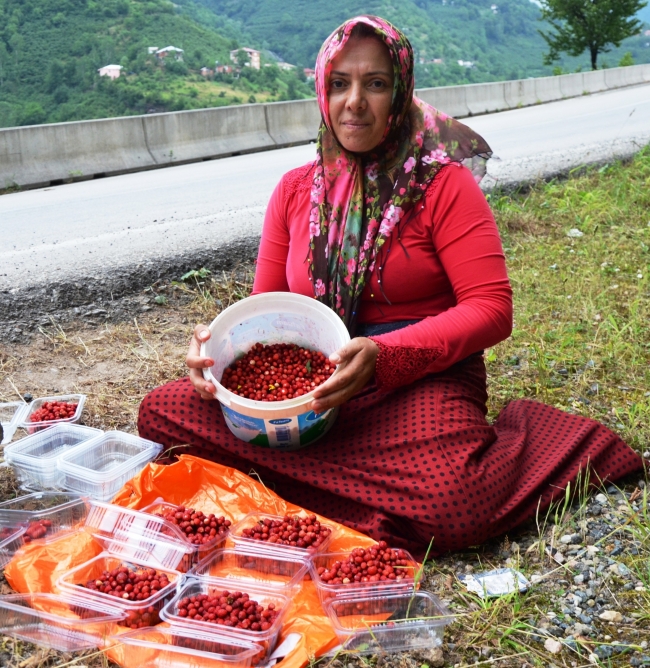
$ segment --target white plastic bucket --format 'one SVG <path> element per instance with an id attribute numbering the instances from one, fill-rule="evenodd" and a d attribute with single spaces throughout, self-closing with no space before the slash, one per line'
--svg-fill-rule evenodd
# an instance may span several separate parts
<path id="1" fill-rule="evenodd" d="M 246 353 L 258 342 L 265 344 L 292 343 L 318 351 L 328 356 L 350 341 L 349 334 L 341 319 L 330 309 L 313 298 L 286 292 L 263 293 L 241 300 L 224 310 L 210 325 L 211 338 L 201 346 L 201 355 L 215 360 L 215 365 L 204 370 L 204 377 L 216 386 L 215 396 L 220 402 L 226 423 L 234 435 L 246 442 L 283 450 L 295 450 L 310 444 L 326 433 L 335 421 L 339 409 L 331 409 L 319 415 L 307 408 L 313 397 L 313 391 L 299 397 L 279 402 L 265 402 L 252 400 L 236 395 L 220 384 L 224 369 Z"/>

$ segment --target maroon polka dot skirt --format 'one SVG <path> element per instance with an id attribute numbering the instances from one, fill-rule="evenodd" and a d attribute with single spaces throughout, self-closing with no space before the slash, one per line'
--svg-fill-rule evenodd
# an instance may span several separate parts
<path id="1" fill-rule="evenodd" d="M 287 500 L 398 547 L 405 547 L 422 556 L 433 537 L 431 555 L 475 545 L 513 528 L 548 507 L 581 472 L 588 471 L 592 482 L 614 480 L 643 467 L 642 459 L 614 433 L 597 422 L 530 400 L 516 400 L 507 405 L 492 426 L 486 420 L 486 373 L 482 356 L 475 355 L 449 369 L 388 393 L 370 386 L 342 407 L 337 422 L 322 439 L 299 451 L 287 452 L 246 444 L 228 431 L 218 402 L 202 400 L 186 377 L 152 391 L 141 404 L 138 425 L 140 435 L 168 446 L 185 445 L 174 450 L 215 461 L 248 473 L 254 471 L 265 484 Z"/>

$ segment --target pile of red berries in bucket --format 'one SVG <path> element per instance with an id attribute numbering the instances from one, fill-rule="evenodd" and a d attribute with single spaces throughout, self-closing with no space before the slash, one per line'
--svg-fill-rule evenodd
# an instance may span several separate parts
<path id="1" fill-rule="evenodd" d="M 172 509 L 159 513 L 158 515 L 178 526 L 185 535 L 188 542 L 198 545 L 202 545 L 212 541 L 222 534 L 227 532 L 231 524 L 231 521 L 223 517 L 218 517 L 211 513 L 207 516 L 201 511 L 183 506 L 179 506 Z"/>
<path id="2" fill-rule="evenodd" d="M 78 404 L 64 401 L 46 401 L 37 409 L 29 417 L 30 422 L 42 422 L 73 418 L 77 410 Z"/>
<path id="3" fill-rule="evenodd" d="M 274 603 L 269 603 L 266 608 L 251 598 L 247 593 L 223 591 L 210 594 L 199 594 L 181 599 L 178 603 L 178 616 L 198 621 L 211 622 L 218 625 L 254 631 L 266 631 L 271 627 L 279 613 Z"/>
<path id="4" fill-rule="evenodd" d="M 298 346 L 294 344 L 280 344 L 264 345 L 256 342 L 246 355 L 225 369 L 220 382 L 227 389 L 240 396 L 259 401 L 281 401 L 301 396 L 308 393 L 324 382 L 334 373 L 336 366 L 323 353 Z"/>
<path id="5" fill-rule="evenodd" d="M 333 585 L 343 585 L 367 582 L 381 582 L 400 581 L 408 577 L 413 578 L 412 563 L 403 549 L 390 549 L 385 541 L 380 541 L 377 545 L 366 548 L 357 548 L 352 551 L 345 561 L 336 561 L 328 567 L 321 566 L 317 568 L 317 573 L 324 584 Z"/>
<path id="6" fill-rule="evenodd" d="M 260 519 L 253 527 L 244 529 L 241 535 L 246 538 L 267 542 L 271 544 L 285 545 L 314 551 L 331 535 L 331 528 L 322 525 L 313 514 L 305 517 L 299 516 L 285 516 L 281 519 L 267 518 Z"/>

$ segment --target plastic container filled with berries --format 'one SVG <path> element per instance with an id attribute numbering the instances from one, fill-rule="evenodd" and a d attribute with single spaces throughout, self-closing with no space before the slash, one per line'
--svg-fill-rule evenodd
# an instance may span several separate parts
<path id="1" fill-rule="evenodd" d="M 333 528 L 329 525 L 321 522 L 316 515 L 307 513 L 290 514 L 282 516 L 256 511 L 248 514 L 231 529 L 230 539 L 237 547 L 242 546 L 264 553 L 275 553 L 288 554 L 303 560 L 307 559 L 312 555 L 324 552 L 328 547 L 333 537 Z"/>
<path id="2" fill-rule="evenodd" d="M 264 658 L 268 657 L 275 647 L 290 600 L 288 596 L 252 586 L 249 582 L 242 582 L 232 579 L 226 588 L 221 584 L 216 584 L 205 581 L 197 581 L 186 583 L 176 597 L 162 609 L 160 615 L 163 620 L 173 625 L 255 642 L 265 650 Z"/>
<path id="3" fill-rule="evenodd" d="M 70 394 L 58 396 L 39 398 L 33 400 L 20 426 L 32 434 L 42 429 L 61 423 L 78 423 L 81 417 L 86 398 L 85 394 Z"/>
<path id="4" fill-rule="evenodd" d="M 207 513 L 191 507 L 169 503 L 161 499 L 159 499 L 142 509 L 141 512 L 157 516 L 162 518 L 179 529 L 184 541 L 191 545 L 192 551 L 176 568 L 185 573 L 220 547 L 225 541 L 229 533 L 232 521 L 221 514 Z"/>
<path id="5" fill-rule="evenodd" d="M 310 560 L 310 572 L 323 605 L 335 598 L 365 595 L 380 595 L 387 595 L 393 592 L 413 591 L 416 586 L 416 577 L 419 565 L 406 550 L 389 547 L 385 541 L 381 541 L 375 545 L 365 548 L 357 548 L 348 552 L 336 552 L 313 555 Z"/>
<path id="6" fill-rule="evenodd" d="M 103 552 L 96 557 L 63 574 L 57 582 L 57 586 L 63 594 L 103 603 L 123 610 L 127 614 L 119 624 L 128 628 L 134 629 L 157 625 L 161 621 L 159 614 L 162 607 L 175 596 L 182 576 L 178 571 L 168 569 L 115 555 L 108 552 Z"/>

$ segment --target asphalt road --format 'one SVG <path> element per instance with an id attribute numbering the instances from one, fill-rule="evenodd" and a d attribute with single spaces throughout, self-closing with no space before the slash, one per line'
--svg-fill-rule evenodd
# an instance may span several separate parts
<path id="1" fill-rule="evenodd" d="M 259 234 L 267 200 L 283 172 L 313 159 L 314 144 L 5 195 L 0 197 L 0 296 L 14 297 L 13 311 L 21 296 L 38 290 L 44 296 L 51 286 L 77 285 L 78 299 L 82 300 L 84 281 L 94 281 L 95 293 L 110 291 L 115 276 L 130 281 L 149 280 L 159 267 L 167 268 L 162 273 L 218 256 L 228 256 L 228 249 L 239 248 L 243 254 L 252 252 Z M 495 152 L 483 187 L 508 186 L 568 171 L 581 164 L 630 155 L 650 141 L 650 84 L 463 120 L 486 138 Z"/>

